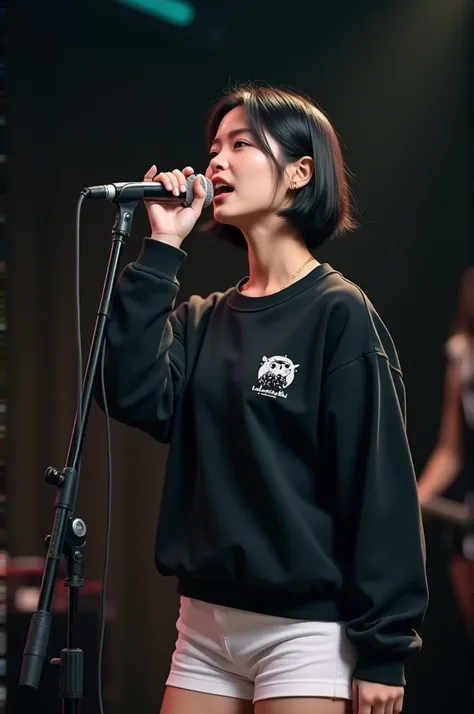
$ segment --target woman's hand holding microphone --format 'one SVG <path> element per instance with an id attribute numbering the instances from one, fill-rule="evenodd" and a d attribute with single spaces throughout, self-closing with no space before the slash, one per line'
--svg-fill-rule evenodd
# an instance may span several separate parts
<path id="1" fill-rule="evenodd" d="M 206 196 L 206 192 L 198 176 L 193 183 L 194 198 L 190 206 L 186 207 L 172 203 L 146 199 L 145 204 L 151 228 L 151 238 L 179 248 L 183 240 L 192 230 L 202 212 Z M 171 172 L 163 172 L 157 173 L 157 168 L 154 164 L 144 176 L 144 181 L 155 181 L 161 183 L 165 189 L 173 192 L 176 197 L 185 190 L 188 177 L 194 173 L 193 168 L 188 166 L 181 171 L 176 169 Z"/>

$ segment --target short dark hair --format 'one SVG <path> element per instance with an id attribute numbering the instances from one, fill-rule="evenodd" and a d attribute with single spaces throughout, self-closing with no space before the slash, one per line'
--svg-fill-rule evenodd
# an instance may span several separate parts
<path id="1" fill-rule="evenodd" d="M 279 213 L 297 230 L 310 250 L 316 249 L 333 236 L 352 230 L 356 225 L 351 215 L 350 194 L 342 152 L 336 132 L 325 115 L 309 97 L 291 90 L 264 85 L 245 84 L 229 90 L 211 109 L 207 127 L 207 146 L 211 147 L 221 121 L 228 112 L 239 106 L 245 106 L 250 131 L 258 147 L 274 164 L 279 184 L 283 179 L 285 165 L 303 156 L 310 156 L 314 162 L 313 176 L 307 185 L 296 191 L 292 204 Z M 240 230 L 234 226 L 219 223 L 213 219 L 204 228 L 212 231 L 222 238 L 241 248 L 246 248 L 246 242 Z M 277 159 L 267 141 L 265 130 L 273 137 L 281 148 L 282 162 Z"/>

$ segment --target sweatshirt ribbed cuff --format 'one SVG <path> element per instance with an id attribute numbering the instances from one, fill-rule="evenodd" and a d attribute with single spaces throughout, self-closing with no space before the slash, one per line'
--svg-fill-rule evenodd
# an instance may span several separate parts
<path id="1" fill-rule="evenodd" d="M 178 272 L 187 255 L 183 250 L 162 242 L 149 238 L 144 238 L 141 251 L 134 265 L 149 272 L 153 273 L 160 277 L 165 277 L 171 280 L 175 280 Z"/>
<path id="2" fill-rule="evenodd" d="M 364 656 L 360 656 L 358 660 L 352 675 L 354 679 L 378 683 L 393 686 L 405 686 L 404 660 L 396 659 L 387 660 L 379 655 L 378 657 L 375 655 L 371 657 Z"/>

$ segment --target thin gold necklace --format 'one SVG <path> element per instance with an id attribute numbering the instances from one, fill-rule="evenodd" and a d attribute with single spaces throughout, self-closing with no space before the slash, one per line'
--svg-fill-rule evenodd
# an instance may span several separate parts
<path id="1" fill-rule="evenodd" d="M 290 278 L 287 282 L 281 289 L 285 289 L 302 271 L 311 261 L 316 259 L 312 256 L 305 261 L 305 262 Z"/>

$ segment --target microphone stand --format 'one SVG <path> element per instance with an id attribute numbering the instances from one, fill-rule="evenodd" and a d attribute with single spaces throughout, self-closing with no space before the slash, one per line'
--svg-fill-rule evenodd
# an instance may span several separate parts
<path id="1" fill-rule="evenodd" d="M 56 581 L 59 562 L 64 556 L 67 566 L 67 576 L 64 583 L 69 588 L 67 633 L 66 646 L 59 657 L 50 661 L 52 665 L 59 666 L 60 678 L 60 697 L 62 701 L 62 714 L 80 714 L 83 691 L 83 651 L 78 647 L 77 636 L 79 589 L 83 586 L 84 560 L 87 527 L 83 519 L 73 517 L 78 489 L 82 447 L 100 360 L 105 343 L 105 328 L 110 315 L 113 290 L 115 286 L 121 250 L 131 231 L 133 215 L 140 200 L 132 200 L 119 204 L 112 231 L 112 242 L 107 269 L 84 377 L 82 403 L 76 413 L 65 466 L 61 471 L 49 466 L 45 473 L 45 481 L 58 489 L 51 535 L 47 537 L 48 550 L 41 585 L 38 608 L 32 616 L 24 651 L 19 683 L 21 687 L 38 689 L 48 645 L 52 620 L 51 605 Z"/>

